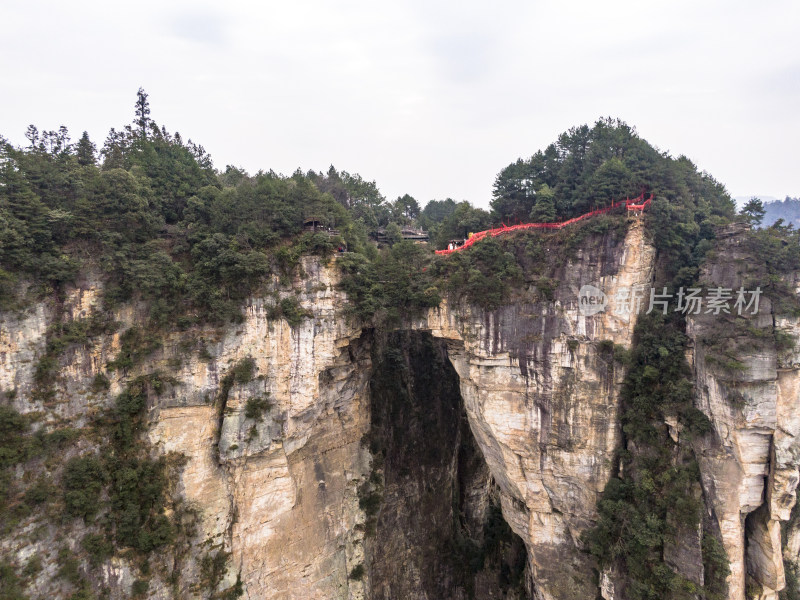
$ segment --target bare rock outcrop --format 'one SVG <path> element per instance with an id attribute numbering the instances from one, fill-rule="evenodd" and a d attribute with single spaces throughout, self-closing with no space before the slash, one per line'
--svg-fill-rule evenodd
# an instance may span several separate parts
<path id="1" fill-rule="evenodd" d="M 688 317 L 688 332 L 693 343 L 690 358 L 695 373 L 696 405 L 707 415 L 713 426 L 713 434 L 695 442 L 695 452 L 699 461 L 707 509 L 717 522 L 731 569 L 728 584 L 730 600 L 744 600 L 745 596 L 765 600 L 775 600 L 786 584 L 781 523 L 789 520 L 796 498 L 800 452 L 800 421 L 798 417 L 799 360 L 793 345 L 800 331 L 800 321 L 795 317 L 780 313 L 782 309 L 762 294 L 756 315 L 754 305 L 740 316 L 702 313 Z M 765 267 L 748 245 L 746 236 L 722 232 L 713 258 L 703 267 L 702 282 L 707 289 L 728 288 L 736 298 L 736 290 L 754 291 L 768 281 Z M 789 560 L 796 561 L 798 552 L 790 553 Z"/>
<path id="2" fill-rule="evenodd" d="M 636 314 L 614 311 L 611 305 L 591 316 L 581 313 L 578 294 L 584 285 L 592 283 L 610 299 L 623 296 L 638 286 L 650 289 L 656 255 L 640 223 L 633 222 L 622 244 L 587 246 L 552 275 L 560 282 L 552 301 L 518 302 L 489 314 L 447 305 L 432 310 L 422 327 L 430 329 L 435 337 L 450 340 L 450 356 L 461 380 L 461 390 L 472 432 L 501 491 L 504 518 L 527 545 L 537 598 L 552 599 L 596 596 L 591 563 L 581 548 L 579 537 L 595 521 L 597 501 L 612 473 L 613 456 L 620 443 L 618 399 L 622 375 L 613 358 L 613 345 L 630 347 Z"/>

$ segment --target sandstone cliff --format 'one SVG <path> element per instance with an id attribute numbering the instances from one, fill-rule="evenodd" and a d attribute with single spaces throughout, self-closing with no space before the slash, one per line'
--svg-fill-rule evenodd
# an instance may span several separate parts
<path id="1" fill-rule="evenodd" d="M 120 354 L 123 331 L 144 319 L 145 306 L 125 305 L 111 315 L 122 326 L 59 354 L 51 395 L 36 400 L 36 364 L 47 350 L 48 328 L 55 320 L 76 321 L 99 311 L 100 284 L 89 279 L 57 304 L 39 303 L 21 315 L 0 317 L 0 386 L 18 412 L 36 416 L 35 428 L 87 427 L 136 376 L 157 371 L 170 374 L 169 384 L 148 396 L 146 441 L 152 456 L 182 454 L 171 511 L 185 510 L 195 531 L 179 555 L 160 554 L 150 561 L 147 598 L 206 598 L 238 586 L 247 598 L 518 598 L 557 599 L 625 596 L 605 573 L 600 579 L 579 538 L 595 522 L 597 501 L 612 473 L 621 440 L 618 416 L 622 368 L 614 359 L 614 347 L 630 348 L 636 316 L 607 311 L 585 316 L 578 307 L 579 288 L 590 282 L 612 299 L 622 290 L 652 283 L 657 257 L 642 225 L 634 221 L 620 243 L 602 236 L 589 237 L 572 257 L 555 257 L 548 277 L 561 283 L 545 293 L 532 282 L 513 303 L 493 312 L 446 303 L 400 328 L 428 336 L 426 361 L 413 358 L 422 339 L 380 338 L 345 317 L 335 266 L 307 258 L 291 288 L 274 284 L 275 295 L 250 299 L 240 325 L 172 332 L 138 364 L 111 371 L 106 366 Z M 729 598 L 744 598 L 747 573 L 759 598 L 771 599 L 784 584 L 783 557 L 797 559 L 800 531 L 793 522 L 782 538 L 781 523 L 789 520 L 798 479 L 797 354 L 775 347 L 773 329 L 797 334 L 797 318 L 777 313 L 768 302 L 750 326 L 769 333 L 754 349 L 741 348 L 734 374 L 709 363 L 705 332 L 715 326 L 711 320 L 690 320 L 698 406 L 714 425 L 713 441 L 697 441 L 706 511 L 717 523 L 730 561 Z M 54 523 L 35 512 L 1 540 L 0 552 L 20 566 L 37 554 L 44 565 L 29 585 L 32 597 L 66 597 L 73 588 L 58 575 L 57 548 L 66 546 L 81 558 L 80 571 L 113 599 L 127 597 L 143 569 L 135 557 L 123 554 L 91 568 L 78 543 L 89 528 L 75 519 Z M 436 563 L 447 550 L 482 548 L 495 501 L 513 532 L 491 559 L 467 571 Z M 734 288 L 744 281 L 733 235 L 704 273 L 708 282 Z M 279 297 L 295 298 L 310 316 L 294 327 L 270 310 Z M 389 384 L 374 367 L 393 346 L 403 350 L 395 358 L 409 373 Z M 226 559 L 219 577 L 204 587 L 204 559 L 219 555 Z M 61 458 L 96 451 L 98 439 L 86 432 Z M 502 579 L 524 553 L 522 585 L 515 588 Z M 674 551 L 676 570 L 692 571 L 691 552 Z M 33 462 L 16 470 L 19 479 L 32 478 L 39 466 Z M 461 549 L 435 544 L 440 538 L 462 542 Z M 100 374 L 108 378 L 107 389 L 94 384 Z M 405 401 L 391 396 L 402 387 Z M 687 534 L 687 548 L 697 541 Z"/>
<path id="2" fill-rule="evenodd" d="M 736 319 L 723 315 L 703 314 L 690 317 L 687 325 L 694 346 L 690 356 L 695 374 L 697 406 L 708 416 L 713 426 L 713 436 L 695 443 L 708 513 L 718 524 L 724 546 L 730 562 L 729 599 L 736 600 L 751 598 L 774 600 L 786 585 L 783 550 L 788 540 L 782 535 L 782 523 L 789 521 L 795 504 L 800 452 L 800 423 L 797 419 L 800 377 L 800 364 L 795 346 L 800 324 L 789 307 L 761 295 L 758 314 Z M 716 250 L 703 269 L 702 282 L 705 287 L 752 290 L 770 281 L 763 263 L 748 245 L 745 237 L 734 230 L 720 234 Z M 786 558 L 791 563 L 797 560 L 797 548 L 787 548 Z"/>

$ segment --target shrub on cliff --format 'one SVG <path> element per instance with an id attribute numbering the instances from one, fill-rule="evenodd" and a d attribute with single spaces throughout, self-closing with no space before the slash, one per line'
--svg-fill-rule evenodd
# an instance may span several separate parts
<path id="1" fill-rule="evenodd" d="M 67 514 L 73 517 L 80 517 L 87 520 L 97 512 L 99 507 L 98 502 L 102 490 L 106 482 L 106 475 L 102 463 L 98 458 L 91 456 L 73 458 L 66 464 L 62 478 L 62 484 L 64 491 L 64 500 Z"/>
<path id="2" fill-rule="evenodd" d="M 491 310 L 509 302 L 510 291 L 521 286 L 523 282 L 522 272 L 513 254 L 507 252 L 502 242 L 494 238 L 489 238 L 476 244 L 467 251 L 455 253 L 436 262 L 433 271 L 434 275 L 446 281 L 445 290 L 458 299 L 463 299 L 484 309 Z"/>
<path id="3" fill-rule="evenodd" d="M 245 418 L 260 422 L 263 421 L 264 414 L 271 408 L 271 404 L 266 397 L 252 397 L 247 400 L 244 413 Z"/>
<path id="4" fill-rule="evenodd" d="M 296 297 L 291 296 L 282 299 L 271 307 L 268 312 L 268 319 L 275 319 L 284 318 L 291 327 L 297 327 L 305 321 L 304 320 L 314 315 L 310 311 L 303 308 Z"/>
<path id="5" fill-rule="evenodd" d="M 373 261 L 360 254 L 343 256 L 337 262 L 342 272 L 340 288 L 348 294 L 349 313 L 363 320 L 374 318 L 380 323 L 395 323 L 420 315 L 425 309 L 437 306 L 441 301 L 440 293 L 431 270 L 432 254 L 428 248 L 407 241 L 403 241 L 383 250 Z"/>

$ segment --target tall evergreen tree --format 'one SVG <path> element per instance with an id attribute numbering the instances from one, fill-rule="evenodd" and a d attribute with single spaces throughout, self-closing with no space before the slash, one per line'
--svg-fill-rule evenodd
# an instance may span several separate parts
<path id="1" fill-rule="evenodd" d="M 396 220 L 406 223 L 413 221 L 419 216 L 420 210 L 420 206 L 416 199 L 407 194 L 404 195 L 396 199 L 392 208 L 393 216 Z"/>
<path id="2" fill-rule="evenodd" d="M 760 225 L 766 212 L 762 201 L 756 197 L 752 197 L 743 207 L 740 214 L 742 214 L 750 224 L 756 227 Z"/>
<path id="3" fill-rule="evenodd" d="M 95 159 L 96 145 L 89 139 L 88 132 L 84 131 L 80 139 L 77 144 L 76 150 L 78 163 L 83 166 L 94 165 L 95 163 Z"/>
<path id="4" fill-rule="evenodd" d="M 556 220 L 555 195 L 551 188 L 547 184 L 543 184 L 536 194 L 536 200 L 529 217 L 530 221 L 535 223 L 552 222 Z"/>
<path id="5" fill-rule="evenodd" d="M 125 164 L 125 155 L 130 143 L 128 132 L 119 132 L 111 128 L 101 151 L 103 158 L 103 169 L 123 168 Z"/>
<path id="6" fill-rule="evenodd" d="M 35 148 L 39 140 L 39 135 L 38 128 L 32 124 L 27 127 L 25 137 L 29 140 L 31 148 Z"/>
<path id="7" fill-rule="evenodd" d="M 513 223 L 526 220 L 533 206 L 537 181 L 535 171 L 530 161 L 519 159 L 505 168 L 497 175 L 493 188 L 493 199 L 490 203 L 497 221 Z"/>
<path id="8" fill-rule="evenodd" d="M 71 147 L 70 143 L 71 139 L 67 127 L 61 124 L 57 133 L 58 139 L 59 152 L 66 153 L 70 151 Z"/>
<path id="9" fill-rule="evenodd" d="M 59 137 L 58 132 L 50 130 L 43 132 L 41 138 L 42 147 L 52 154 L 57 154 L 60 149 L 60 141 Z"/>
<path id="10" fill-rule="evenodd" d="M 139 133 L 142 138 L 146 138 L 150 120 L 150 109 L 148 99 L 148 95 L 141 86 L 137 93 L 137 99 L 135 107 L 135 124 L 137 125 Z"/>

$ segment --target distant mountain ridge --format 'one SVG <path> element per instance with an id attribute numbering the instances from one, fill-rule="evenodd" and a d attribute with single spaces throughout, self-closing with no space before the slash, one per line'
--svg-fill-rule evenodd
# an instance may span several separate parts
<path id="1" fill-rule="evenodd" d="M 735 196 L 734 200 L 736 204 L 737 210 L 741 210 L 744 205 L 753 197 L 760 199 L 764 204 L 781 201 L 781 199 L 775 196 L 755 194 L 749 195 L 743 195 Z"/>
<path id="2" fill-rule="evenodd" d="M 766 211 L 764 218 L 762 222 L 762 226 L 769 226 L 775 223 L 779 219 L 783 219 L 785 224 L 793 224 L 796 228 L 800 228 L 800 197 L 794 198 L 787 196 L 783 201 L 777 200 L 770 202 L 765 202 L 764 206 Z"/>
<path id="3" fill-rule="evenodd" d="M 744 205 L 752 198 L 758 198 L 763 202 L 766 212 L 761 224 L 762 227 L 768 227 L 775 223 L 778 219 L 782 218 L 786 224 L 792 223 L 796 228 L 800 228 L 800 197 L 794 198 L 787 196 L 782 200 L 773 196 L 763 195 L 751 195 L 749 196 L 738 196 L 734 197 L 737 206 L 737 210 L 741 210 Z"/>

